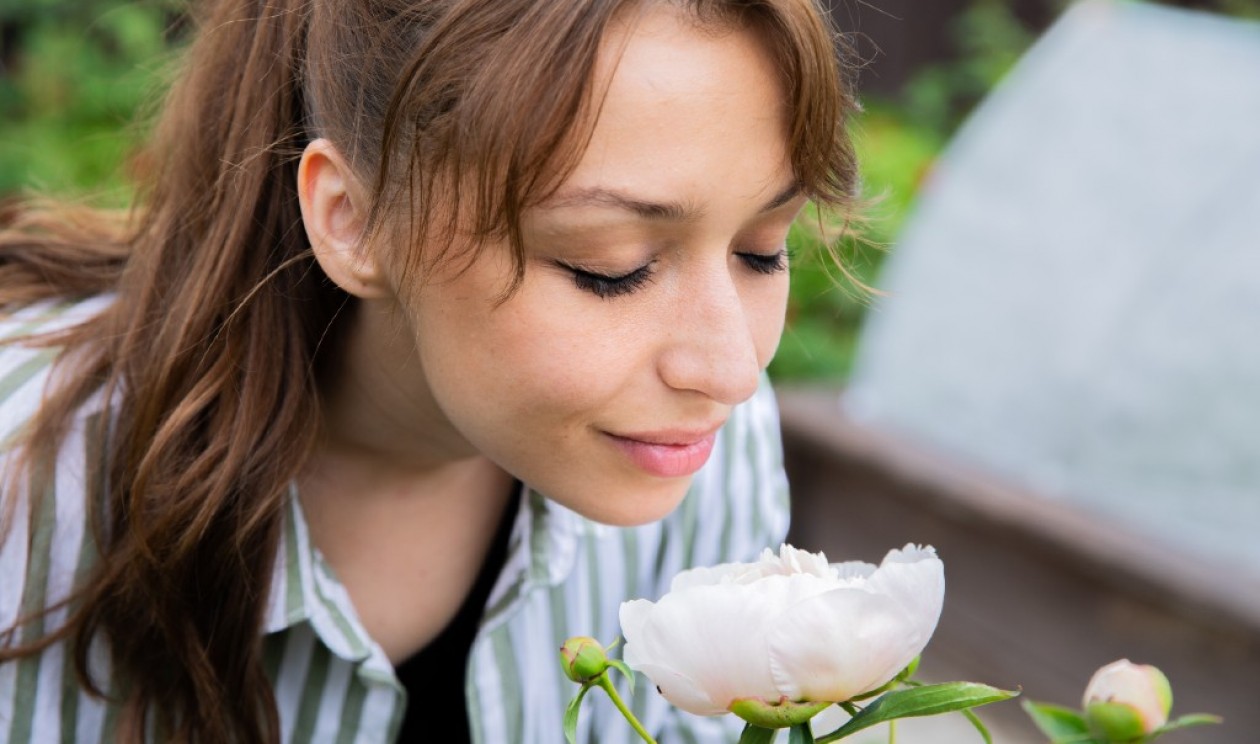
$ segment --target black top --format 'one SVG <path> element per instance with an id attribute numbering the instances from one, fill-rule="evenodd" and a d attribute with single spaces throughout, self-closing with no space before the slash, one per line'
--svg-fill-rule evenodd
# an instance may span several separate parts
<path id="1" fill-rule="evenodd" d="M 465 696 L 465 687 L 467 660 L 480 623 L 485 605 L 507 558 L 509 540 L 519 505 L 520 484 L 516 483 L 484 562 L 472 587 L 453 619 L 431 643 L 396 667 L 395 674 L 407 692 L 408 703 L 397 741 L 401 744 L 439 740 L 451 744 L 471 743 Z M 458 711 L 465 715 L 451 715 Z"/>

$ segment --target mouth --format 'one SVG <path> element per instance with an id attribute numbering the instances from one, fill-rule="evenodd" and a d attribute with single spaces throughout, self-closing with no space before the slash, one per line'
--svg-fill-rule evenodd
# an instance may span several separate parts
<path id="1" fill-rule="evenodd" d="M 703 430 L 672 430 L 619 435 L 605 432 L 612 444 L 638 468 L 651 475 L 662 478 L 676 478 L 692 475 L 706 463 L 710 456 L 715 443 L 717 427 L 710 427 Z"/>

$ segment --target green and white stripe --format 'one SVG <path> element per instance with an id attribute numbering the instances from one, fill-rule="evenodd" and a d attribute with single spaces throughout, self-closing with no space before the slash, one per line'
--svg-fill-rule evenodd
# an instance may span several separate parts
<path id="1" fill-rule="evenodd" d="M 618 607 L 627 598 L 660 596 L 675 573 L 689 566 L 751 560 L 765 547 L 777 545 L 787 531 L 788 506 L 775 401 L 767 383 L 754 397 L 735 411 L 680 509 L 662 522 L 630 529 L 595 524 L 525 488 L 510 543 L 508 560 L 492 594 L 470 658 L 466 694 L 474 739 L 484 744 L 552 744 L 561 740 L 561 716 L 576 687 L 560 673 L 557 650 L 563 638 L 587 634 L 608 642 L 619 635 Z M 313 545 L 295 493 L 290 498 L 264 626 L 267 670 L 274 683 L 284 742 L 392 743 L 408 701 L 385 655 L 364 631 L 346 592 Z M 91 565 L 93 553 L 83 515 L 90 481 L 99 477 L 100 445 L 90 418 L 99 415 L 100 401 L 86 407 L 51 470 L 14 481 L 7 476 L 13 452 L 0 448 L 0 472 L 5 474 L 2 498 L 14 517 L 0 549 L 0 627 L 10 627 L 19 615 L 63 598 Z M 41 654 L 0 666 L 0 742 L 109 742 L 117 710 L 81 692 L 62 643 Z M 4 448 L 34 412 L 49 376 L 53 353 L 8 343 L 0 348 L 0 444 Z M 739 734 L 730 717 L 704 720 L 673 709 L 645 683 L 633 700 L 635 711 L 661 742 L 730 742 Z M 66 306 L 42 305 L 0 321 L 0 339 L 60 327 L 100 310 L 106 299 Z M 631 744 L 633 735 L 609 702 L 601 698 L 582 712 L 578 741 Z M 96 678 L 108 687 L 108 669 L 101 647 L 92 653 Z M 32 488 L 48 494 L 35 514 L 28 507 Z M 36 623 L 18 634 L 23 639 L 34 637 L 44 628 Z M 48 628 L 64 620 L 64 609 L 46 616 Z"/>

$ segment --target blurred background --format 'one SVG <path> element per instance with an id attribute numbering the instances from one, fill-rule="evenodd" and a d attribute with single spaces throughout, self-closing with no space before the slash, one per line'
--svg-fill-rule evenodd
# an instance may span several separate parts
<path id="1" fill-rule="evenodd" d="M 1223 712 L 1228 725 L 1173 735 L 1168 740 L 1241 744 L 1260 739 L 1260 460 L 1260 95 L 1260 0 L 1202 0 L 1160 3 L 1046 0 L 829 0 L 833 21 L 858 49 L 862 112 L 853 123 L 867 208 L 858 233 L 835 246 L 851 278 L 831 267 L 811 230 L 797 230 L 789 326 L 771 370 L 779 388 L 796 512 L 792 542 L 839 559 L 879 560 L 885 550 L 909 542 L 934 543 L 950 568 L 946 611 L 923 668 L 931 678 L 970 678 L 1023 689 L 1027 697 L 1074 706 L 1092 670 L 1122 655 L 1165 668 L 1178 695 L 1174 712 Z M 32 190 L 124 206 L 129 175 L 144 167 L 130 158 L 187 32 L 178 0 L 0 0 L 0 197 Z M 1015 706 L 992 712 L 1000 741 L 1041 742 Z M 952 727 L 905 734 L 910 741 L 973 741 Z"/>

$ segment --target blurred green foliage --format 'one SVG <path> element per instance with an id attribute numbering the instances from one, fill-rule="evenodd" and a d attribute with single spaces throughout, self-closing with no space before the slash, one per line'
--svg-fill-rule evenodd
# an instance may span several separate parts
<path id="1" fill-rule="evenodd" d="M 1217 0 L 1212 7 L 1217 11 L 1234 16 L 1253 19 L 1260 19 L 1260 0 Z"/>
<path id="2" fill-rule="evenodd" d="M 127 200 L 126 162 L 143 136 L 143 106 L 159 99 L 180 35 L 179 0 L 8 0 L 0 9 L 0 195 L 20 189 L 35 189 L 61 195 L 91 195 L 119 205 Z M 851 367 L 858 328 L 872 298 L 861 285 L 874 285 L 882 259 L 910 209 L 918 187 L 941 148 L 968 112 L 1007 72 L 1036 36 L 1005 0 L 972 0 L 948 30 L 957 52 L 952 60 L 919 72 L 897 100 L 869 100 L 853 132 L 861 161 L 862 198 L 867 206 L 854 236 L 840 240 L 835 251 L 856 282 L 841 276 L 808 226 L 796 229 L 790 239 L 794 257 L 788 328 L 770 372 L 778 378 L 843 380 Z M 1260 0 L 1210 0 L 1212 8 L 1237 16 L 1260 18 Z M 1051 12 L 1061 9 L 1068 0 L 1042 0 Z"/>
<path id="3" fill-rule="evenodd" d="M 19 6 L 0 9 L 0 31 L 4 39 L 0 72 L 0 194 L 25 187 L 61 194 L 105 193 L 107 201 L 124 202 L 127 194 L 122 166 L 142 135 L 136 116 L 144 103 L 158 96 L 171 50 L 169 27 L 176 17 L 171 4 L 164 2 L 135 3 L 119 0 L 24 0 Z"/>
<path id="4" fill-rule="evenodd" d="M 967 8 L 956 17 L 947 34 L 958 55 L 954 60 L 927 68 L 916 75 L 907 86 L 900 104 L 907 118 L 931 130 L 942 133 L 952 132 L 966 115 L 1008 71 L 1034 40 L 1036 34 L 1021 22 L 1008 3 L 1001 0 L 973 0 Z"/>
<path id="5" fill-rule="evenodd" d="M 851 226 L 850 235 L 839 241 L 834 253 L 851 277 L 834 267 L 808 214 L 788 239 L 793 259 L 791 295 L 789 299 L 788 324 L 777 355 L 769 371 L 778 379 L 844 379 L 850 370 L 860 322 L 874 296 L 865 288 L 874 284 L 882 259 L 909 211 L 910 205 L 944 140 L 942 133 L 910 123 L 901 109 L 881 102 L 869 103 L 852 132 L 861 165 L 861 213 Z"/>

